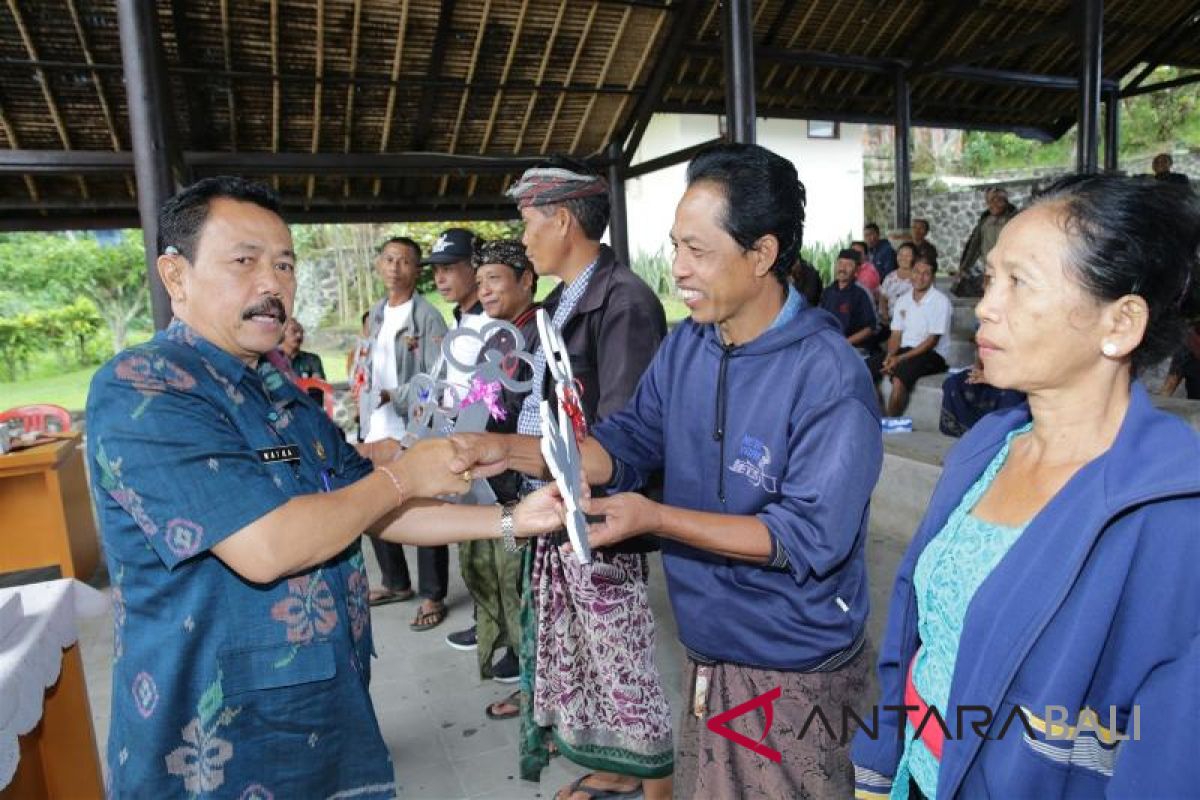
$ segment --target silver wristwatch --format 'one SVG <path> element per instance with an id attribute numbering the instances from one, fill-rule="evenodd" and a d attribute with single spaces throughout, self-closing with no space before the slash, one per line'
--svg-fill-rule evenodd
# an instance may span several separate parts
<path id="1" fill-rule="evenodd" d="M 514 512 L 517 502 L 512 501 L 502 505 L 501 510 L 500 525 L 501 537 L 506 551 L 510 553 L 516 553 L 520 550 L 515 534 L 515 527 Z"/>

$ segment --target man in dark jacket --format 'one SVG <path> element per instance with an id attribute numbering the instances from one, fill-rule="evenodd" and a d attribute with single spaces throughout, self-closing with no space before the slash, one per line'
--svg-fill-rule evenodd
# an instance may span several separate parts
<path id="1" fill-rule="evenodd" d="M 864 240 L 867 246 L 866 259 L 874 265 L 881 281 L 891 272 L 896 269 L 896 253 L 889 240 L 881 236 L 880 228 L 875 222 L 869 222 L 864 227 Z"/>
<path id="2" fill-rule="evenodd" d="M 653 624 L 646 587 L 648 571 L 644 549 L 636 545 L 594 551 L 592 565 L 579 565 L 559 547 L 564 537 L 542 537 L 528 562 L 526 597 L 531 614 L 522 632 L 521 666 L 533 695 L 522 703 L 521 776 L 535 781 L 548 761 L 549 731 L 560 754 L 577 763 L 607 768 L 580 778 L 563 796 L 637 789 L 639 775 L 647 800 L 670 796 L 673 749 L 670 708 L 653 661 Z M 556 276 L 561 282 L 542 305 L 562 336 L 577 384 L 579 421 L 589 427 L 624 407 L 667 331 L 662 304 L 646 284 L 599 241 L 609 220 L 608 184 L 579 162 L 560 158 L 527 171 L 510 190 L 525 224 L 523 244 L 538 276 Z M 541 347 L 534 352 L 534 386 L 519 412 L 517 430 L 534 438 L 541 435 L 540 401 L 557 403 L 554 385 Z M 614 625 L 606 609 L 621 608 L 622 624 Z"/>
<path id="3" fill-rule="evenodd" d="M 1009 202 L 1007 191 L 1001 187 L 993 187 L 985 193 L 987 207 L 966 242 L 959 264 L 959 277 L 949 290 L 958 297 L 983 297 L 983 262 L 996 243 L 1002 229 L 1017 213 L 1018 209 Z"/>
<path id="4" fill-rule="evenodd" d="M 690 654 L 676 780 L 679 797 L 846 797 L 854 790 L 847 744 L 826 736 L 786 737 L 784 752 L 764 770 L 763 756 L 714 733 L 703 722 L 778 686 L 782 696 L 767 709 L 785 731 L 800 731 L 815 698 L 825 707 L 860 706 L 870 682 L 871 658 L 864 644 L 868 599 L 865 553 L 868 502 L 883 461 L 878 412 L 869 374 L 830 314 L 810 307 L 786 284 L 802 235 L 803 207 L 793 164 L 755 145 L 726 144 L 700 152 L 688 168 L 688 188 L 677 210 L 672 235 L 677 286 L 692 315 L 664 343 L 627 406 L 598 424 L 581 448 L 588 481 L 622 493 L 590 502 L 588 512 L 606 517 L 589 532 L 593 546 L 606 547 L 647 532 L 658 532 L 680 637 Z M 535 440 L 524 437 L 490 437 L 463 444 L 460 464 L 507 462 L 526 472 L 543 469 Z M 665 476 L 663 504 L 630 492 L 660 468 Z"/>

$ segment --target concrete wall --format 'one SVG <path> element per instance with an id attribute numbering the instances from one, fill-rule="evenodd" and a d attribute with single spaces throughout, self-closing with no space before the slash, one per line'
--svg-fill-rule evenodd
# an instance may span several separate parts
<path id="1" fill-rule="evenodd" d="M 757 121 L 758 143 L 793 161 L 807 190 L 807 218 L 804 238 L 806 243 L 831 243 L 842 240 L 852 231 L 861 231 L 863 216 L 862 125 L 842 124 L 839 140 L 809 139 L 805 121 L 761 119 Z M 684 190 L 686 166 L 682 164 L 627 182 L 627 194 L 631 258 L 640 253 L 670 252 L 668 236 L 677 203 Z M 718 117 L 692 115 L 655 115 L 633 160 L 635 164 L 715 138 L 718 134 Z"/>

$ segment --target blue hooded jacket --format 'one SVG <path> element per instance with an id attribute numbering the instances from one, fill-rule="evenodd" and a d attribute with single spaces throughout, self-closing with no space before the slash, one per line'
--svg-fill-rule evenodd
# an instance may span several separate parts
<path id="1" fill-rule="evenodd" d="M 1200 716 L 1200 509 L 1200 437 L 1181 420 L 1154 408 L 1142 384 L 1134 383 L 1130 407 L 1111 449 L 1081 468 L 1031 521 L 973 598 L 965 619 L 947 709 L 938 709 L 949 727 L 938 777 L 937 797 L 1136 798 L 1195 797 L 1200 790 L 1200 754 L 1194 729 Z M 1001 447 L 1008 433 L 1031 419 L 1027 404 L 984 417 L 951 451 L 925 517 L 899 567 L 880 654 L 880 707 L 901 705 L 906 670 L 919 643 L 913 572 L 919 556 Z M 897 713 L 881 713 L 875 736 L 860 731 L 853 743 L 858 798 L 886 797 L 904 746 Z M 958 732 L 957 707 L 986 705 L 993 717 L 986 741 L 968 728 L 982 713 L 971 712 Z M 1075 735 L 1047 735 L 1047 707 L 1062 707 Z M 1016 719 L 1001 733 L 1017 708 L 1028 717 L 1034 736 Z"/>
<path id="2" fill-rule="evenodd" d="M 626 491 L 642 485 L 650 473 L 663 468 L 665 504 L 707 512 L 757 516 L 773 535 L 775 555 L 767 566 L 736 560 L 667 540 L 662 545 L 670 596 L 683 645 L 703 658 L 765 669 L 808 670 L 859 641 L 869 609 L 864 553 L 869 499 L 881 469 L 882 445 L 876 399 L 869 375 L 861 359 L 846 342 L 834 317 L 823 310 L 807 307 L 742 346 L 724 347 L 713 326 L 684 321 L 664 342 L 626 407 L 596 426 L 593 434 L 615 461 L 611 490 Z"/>

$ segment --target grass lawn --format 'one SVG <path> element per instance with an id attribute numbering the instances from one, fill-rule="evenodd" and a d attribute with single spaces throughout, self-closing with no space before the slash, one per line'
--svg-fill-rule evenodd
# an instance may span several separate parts
<path id="1" fill-rule="evenodd" d="M 73 411 L 85 408 L 88 385 L 98 365 L 64 369 L 53 355 L 48 355 L 31 366 L 29 378 L 13 382 L 0 382 L 0 410 L 20 405 L 43 403 L 57 404 Z M 334 383 L 346 380 L 345 352 L 334 350 L 318 351 L 329 380 Z M 686 307 L 677 297 L 661 297 L 668 322 L 672 324 L 685 318 L 689 314 Z M 446 317 L 450 318 L 450 306 L 434 291 L 425 297 Z M 538 299 L 542 299 L 553 289 L 554 283 L 544 279 L 539 282 Z M 130 344 L 146 340 L 150 336 L 149 332 L 130 334 Z"/>

